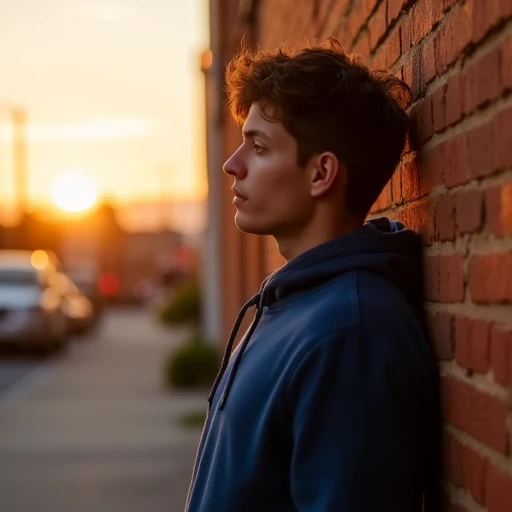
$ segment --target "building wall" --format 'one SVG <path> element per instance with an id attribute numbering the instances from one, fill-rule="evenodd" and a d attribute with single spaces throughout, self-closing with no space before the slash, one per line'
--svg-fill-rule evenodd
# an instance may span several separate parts
<path id="1" fill-rule="evenodd" d="M 235 124 L 224 107 L 225 99 L 223 81 L 223 72 L 226 65 L 237 50 L 242 36 L 246 35 L 246 41 L 250 41 L 253 33 L 246 9 L 252 10 L 251 2 L 239 2 L 239 0 L 210 0 L 210 48 L 212 52 L 212 64 L 206 72 L 206 94 L 207 110 L 210 114 L 207 118 L 209 198 L 210 205 L 209 210 L 210 216 L 217 215 L 208 219 L 207 237 L 217 237 L 221 244 L 206 242 L 211 252 L 216 250 L 219 264 L 216 268 L 211 265 L 204 265 L 204 281 L 207 285 L 208 300 L 204 304 L 207 318 L 211 318 L 217 313 L 221 319 L 216 327 L 212 322 L 207 326 L 210 337 L 215 336 L 221 344 L 226 342 L 241 305 L 258 291 L 265 272 L 264 241 L 259 237 L 241 233 L 234 224 L 235 209 L 233 205 L 232 179 L 223 173 L 222 168 L 223 164 L 242 142 L 240 128 Z M 251 320 L 250 312 L 241 327 L 239 337 L 241 337 Z M 214 281 L 218 283 L 218 287 L 210 284 Z"/>
<path id="2" fill-rule="evenodd" d="M 302 43 L 307 39 L 331 35 L 338 37 L 348 51 L 358 53 L 371 68 L 387 69 L 406 81 L 412 89 L 413 101 L 410 114 L 416 128 L 419 145 L 409 146 L 396 172 L 372 209 L 372 215 L 385 215 L 400 219 L 423 234 L 426 245 L 426 297 L 435 350 L 441 368 L 444 427 L 445 488 L 448 510 L 503 512 L 512 510 L 512 464 L 510 446 L 512 423 L 510 392 L 512 388 L 512 62 L 512 0 L 298 0 L 220 1 L 225 22 L 225 43 L 219 50 L 225 62 L 233 54 L 242 34 L 265 49 L 286 41 Z M 256 289 L 256 283 L 283 263 L 272 239 L 264 240 L 254 259 L 262 270 L 259 276 L 246 265 L 250 237 L 237 233 L 232 223 L 233 211 L 227 206 L 223 214 L 226 294 L 224 302 L 224 324 L 226 333 L 241 303 Z M 223 148 L 224 159 L 238 146 L 239 134 L 226 114 L 221 127 L 226 135 Z M 225 180 L 224 202 L 230 206 L 229 180 Z"/>

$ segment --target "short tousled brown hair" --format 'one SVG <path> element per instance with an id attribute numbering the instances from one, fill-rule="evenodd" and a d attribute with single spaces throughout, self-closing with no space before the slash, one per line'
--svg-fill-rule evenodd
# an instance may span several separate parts
<path id="1" fill-rule="evenodd" d="M 251 104 L 257 103 L 268 120 L 282 122 L 286 130 L 296 139 L 298 146 L 298 164 L 304 166 L 313 155 L 331 150 L 345 166 L 348 174 L 346 196 L 347 206 L 353 213 L 365 216 L 392 175 L 401 157 L 409 131 L 410 121 L 405 111 L 410 101 L 410 89 L 406 84 L 394 76 L 382 71 L 371 71 L 354 57 L 345 53 L 341 44 L 333 37 L 315 46 L 294 47 L 284 44 L 275 50 L 253 51 L 243 48 L 228 64 L 226 72 L 227 100 L 234 119 L 241 124 L 246 120 Z M 272 117 L 267 114 L 267 106 L 272 107 Z"/>

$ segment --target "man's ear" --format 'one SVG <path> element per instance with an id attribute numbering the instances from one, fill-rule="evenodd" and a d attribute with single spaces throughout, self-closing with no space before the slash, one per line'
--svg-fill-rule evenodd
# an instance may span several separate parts
<path id="1" fill-rule="evenodd" d="M 339 160 L 333 152 L 325 152 L 315 157 L 311 162 L 310 181 L 310 189 L 312 197 L 319 197 L 337 188 L 345 182 L 346 178 L 346 174 L 344 166 Z"/>

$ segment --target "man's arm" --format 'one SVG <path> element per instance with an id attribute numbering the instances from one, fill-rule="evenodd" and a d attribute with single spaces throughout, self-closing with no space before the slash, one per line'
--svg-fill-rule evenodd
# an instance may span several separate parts
<path id="1" fill-rule="evenodd" d="M 291 489 L 296 508 L 300 512 L 370 512 L 374 511 L 413 512 L 421 510 L 421 482 L 420 476 L 424 451 L 423 399 L 423 384 L 415 366 L 388 340 L 358 328 L 327 336 L 314 345 L 299 361 L 288 383 L 288 402 L 293 419 L 293 451 L 291 473 Z"/>

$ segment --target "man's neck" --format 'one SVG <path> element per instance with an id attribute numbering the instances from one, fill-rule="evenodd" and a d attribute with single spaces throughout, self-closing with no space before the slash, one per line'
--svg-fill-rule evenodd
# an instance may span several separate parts
<path id="1" fill-rule="evenodd" d="M 287 262 L 295 258 L 310 249 L 330 240 L 357 230 L 362 226 L 361 220 L 352 220 L 331 226 L 326 225 L 319 227 L 312 223 L 301 231 L 297 233 L 289 235 L 273 235 L 277 243 L 279 252 Z"/>

